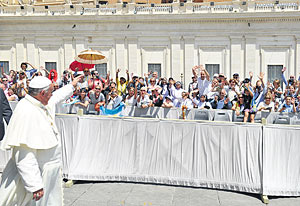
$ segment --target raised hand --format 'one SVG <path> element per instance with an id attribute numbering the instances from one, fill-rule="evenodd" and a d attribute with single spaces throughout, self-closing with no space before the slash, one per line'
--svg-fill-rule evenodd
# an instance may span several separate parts
<path id="1" fill-rule="evenodd" d="M 253 76 L 253 72 L 250 71 L 249 73 L 249 77 L 252 78 Z"/>

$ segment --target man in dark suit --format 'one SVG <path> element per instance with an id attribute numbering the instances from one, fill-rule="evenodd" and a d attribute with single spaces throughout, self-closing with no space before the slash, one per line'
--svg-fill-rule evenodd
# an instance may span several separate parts
<path id="1" fill-rule="evenodd" d="M 4 125 L 3 118 L 4 118 L 7 124 L 8 124 L 12 114 L 12 111 L 3 90 L 1 88 L 0 90 L 0 142 L 3 139 L 5 131 L 4 130 Z"/>

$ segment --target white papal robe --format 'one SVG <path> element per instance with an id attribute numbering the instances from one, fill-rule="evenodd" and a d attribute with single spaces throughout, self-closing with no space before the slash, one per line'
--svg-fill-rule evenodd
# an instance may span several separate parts
<path id="1" fill-rule="evenodd" d="M 1 149 L 8 149 L 12 148 L 12 158 L 10 159 L 3 172 L 0 189 L 0 206 L 59 206 L 63 205 L 63 194 L 61 182 L 61 152 L 59 136 L 55 123 L 55 105 L 60 102 L 71 96 L 73 92 L 74 87 L 70 84 L 54 92 L 49 101 L 47 106 L 42 105 L 39 101 L 29 95 L 20 101 L 15 109 L 9 125 L 8 125 L 6 133 L 1 145 Z M 38 201 L 33 200 L 33 192 L 42 188 L 44 189 L 44 196 Z"/>

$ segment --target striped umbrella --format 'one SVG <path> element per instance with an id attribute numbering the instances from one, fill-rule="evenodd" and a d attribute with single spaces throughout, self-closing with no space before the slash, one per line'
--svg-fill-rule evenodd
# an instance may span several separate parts
<path id="1" fill-rule="evenodd" d="M 106 63 L 107 61 L 106 57 L 99 51 L 89 49 L 91 50 L 86 50 L 79 53 L 77 57 L 75 57 L 75 60 L 78 62 L 86 64 L 97 64 Z"/>

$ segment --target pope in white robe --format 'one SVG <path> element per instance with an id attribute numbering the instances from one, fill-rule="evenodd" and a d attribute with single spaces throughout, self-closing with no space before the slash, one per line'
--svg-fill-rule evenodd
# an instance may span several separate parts
<path id="1" fill-rule="evenodd" d="M 58 131 L 55 122 L 55 105 L 69 97 L 73 94 L 74 87 L 81 77 L 75 78 L 72 83 L 52 93 L 53 87 L 52 82 L 45 77 L 34 77 L 29 84 L 29 93 L 20 101 L 15 109 L 4 138 L 1 144 L 1 149 L 12 149 L 12 157 L 7 164 L 3 172 L 0 189 L 0 206 L 58 206 L 63 205 L 63 195 L 61 173 L 61 150 Z"/>

